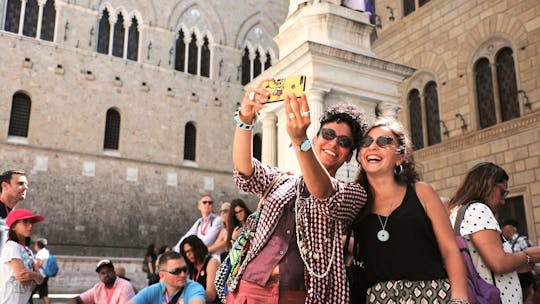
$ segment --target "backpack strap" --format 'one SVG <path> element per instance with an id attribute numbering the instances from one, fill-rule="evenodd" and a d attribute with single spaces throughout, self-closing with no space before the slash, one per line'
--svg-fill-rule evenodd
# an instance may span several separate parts
<path id="1" fill-rule="evenodd" d="M 469 207 L 472 202 L 469 202 L 465 204 L 460 206 L 457 213 L 453 228 L 455 237 L 456 236 L 461 236 L 460 230 L 462 221 L 463 221 L 467 208 Z"/>

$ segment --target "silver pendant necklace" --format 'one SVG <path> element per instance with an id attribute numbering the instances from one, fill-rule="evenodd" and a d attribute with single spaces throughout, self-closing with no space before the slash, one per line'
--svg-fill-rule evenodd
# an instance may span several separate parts
<path id="1" fill-rule="evenodd" d="M 384 225 L 383 223 L 380 215 L 377 215 L 382 228 L 382 229 L 378 231 L 377 236 L 378 240 L 382 242 L 385 242 L 389 240 L 390 236 L 389 232 L 385 229 L 387 224 L 388 219 L 390 215 L 389 215 L 385 218 Z"/>

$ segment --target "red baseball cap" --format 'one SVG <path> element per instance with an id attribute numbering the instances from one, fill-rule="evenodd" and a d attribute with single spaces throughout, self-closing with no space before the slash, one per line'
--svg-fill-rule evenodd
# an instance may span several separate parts
<path id="1" fill-rule="evenodd" d="M 6 223 L 8 227 L 11 227 L 13 223 L 14 223 L 18 220 L 30 219 L 34 219 L 36 222 L 40 222 L 44 220 L 44 217 L 40 215 L 36 214 L 32 214 L 32 212 L 26 209 L 16 209 L 11 211 L 8 215 L 6 219 Z"/>

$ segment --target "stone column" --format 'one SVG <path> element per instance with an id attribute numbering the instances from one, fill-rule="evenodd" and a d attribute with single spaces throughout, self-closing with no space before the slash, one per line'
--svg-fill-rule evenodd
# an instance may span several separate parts
<path id="1" fill-rule="evenodd" d="M 277 123 L 278 119 L 276 114 L 273 112 L 266 112 L 262 118 L 262 127 L 263 131 L 262 136 L 262 163 L 264 163 L 273 166 L 277 166 L 277 142 L 278 144 L 277 135 Z"/>
<path id="2" fill-rule="evenodd" d="M 324 98 L 327 92 L 323 90 L 317 89 L 310 89 L 306 91 L 306 95 L 308 99 L 308 103 L 310 110 L 311 120 L 311 124 L 307 131 L 308 138 L 312 139 L 316 134 L 319 127 L 319 120 L 323 113 L 325 109 L 325 105 Z"/>

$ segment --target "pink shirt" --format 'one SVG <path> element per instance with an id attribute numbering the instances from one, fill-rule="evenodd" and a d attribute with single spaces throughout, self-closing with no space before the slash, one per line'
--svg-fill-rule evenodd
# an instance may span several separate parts
<path id="1" fill-rule="evenodd" d="M 80 295 L 81 300 L 86 304 L 123 304 L 129 301 L 135 294 L 132 286 L 130 282 L 119 277 L 117 277 L 113 286 L 111 289 L 107 289 L 104 283 L 100 282 L 96 284 L 90 289 L 86 291 Z"/>

